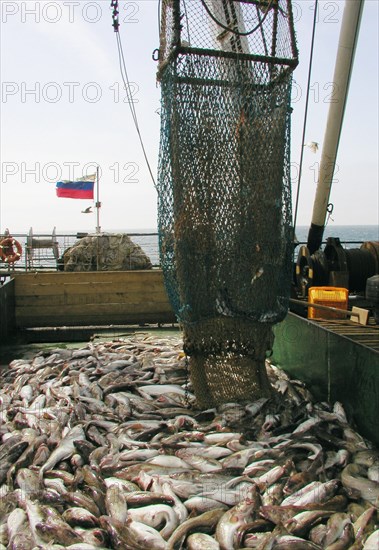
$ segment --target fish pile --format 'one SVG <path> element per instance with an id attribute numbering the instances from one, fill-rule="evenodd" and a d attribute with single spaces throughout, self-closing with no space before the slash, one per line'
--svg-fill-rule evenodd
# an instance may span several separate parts
<path id="1" fill-rule="evenodd" d="M 93 341 L 79 349 L 51 349 L 38 353 L 29 360 L 13 360 L 0 379 L 0 550 L 105 549 L 134 550 L 231 550 L 235 549 L 286 550 L 328 549 L 375 550 L 379 549 L 379 452 L 350 425 L 340 402 L 333 405 L 316 401 L 301 381 L 290 380 L 284 372 L 267 362 L 267 370 L 273 391 L 272 396 L 245 403 L 230 403 L 206 410 L 200 410 L 188 384 L 188 371 L 180 337 L 157 338 L 144 334 L 134 334 L 127 338 L 101 342 Z"/>

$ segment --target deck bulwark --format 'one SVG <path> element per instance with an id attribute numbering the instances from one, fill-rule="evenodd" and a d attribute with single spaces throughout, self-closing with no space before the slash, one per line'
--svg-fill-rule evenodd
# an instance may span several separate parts
<path id="1" fill-rule="evenodd" d="M 164 287 L 162 271 L 158 270 L 110 272 L 84 272 L 20 273 L 15 275 L 15 319 L 17 328 L 60 326 L 104 325 L 114 324 L 175 322 L 175 317 Z"/>

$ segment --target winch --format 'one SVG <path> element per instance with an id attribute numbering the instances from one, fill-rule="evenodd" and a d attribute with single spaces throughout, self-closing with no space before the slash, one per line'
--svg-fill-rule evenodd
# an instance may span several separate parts
<path id="1" fill-rule="evenodd" d="M 379 272 L 379 242 L 373 241 L 364 242 L 359 248 L 344 248 L 338 237 L 329 237 L 326 242 L 325 248 L 317 250 L 311 254 L 307 245 L 301 245 L 296 264 L 296 289 L 300 296 L 305 297 L 309 287 L 314 286 L 327 286 L 343 287 L 355 292 L 364 292 L 366 288 L 366 281 Z"/>

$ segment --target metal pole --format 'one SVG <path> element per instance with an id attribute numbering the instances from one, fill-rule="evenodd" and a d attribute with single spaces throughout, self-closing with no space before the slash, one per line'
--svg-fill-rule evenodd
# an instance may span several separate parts
<path id="1" fill-rule="evenodd" d="M 100 214 L 100 210 L 101 204 L 99 200 L 99 165 L 96 170 L 96 213 L 97 219 L 96 232 L 97 240 L 96 238 L 97 244 L 97 264 L 96 268 L 98 272 L 99 270 L 99 242 L 98 238 L 100 234 L 100 220 L 99 222 Z"/>
<path id="2" fill-rule="evenodd" d="M 330 105 L 327 122 L 320 165 L 319 175 L 313 211 L 311 227 L 308 236 L 308 248 L 311 254 L 320 248 L 322 241 L 330 193 L 341 132 L 356 47 L 363 8 L 364 0 L 346 0 L 341 28 L 335 69 L 333 81 L 334 85 L 333 101 Z"/>
<path id="3" fill-rule="evenodd" d="M 359 313 L 344 309 L 311 302 L 295 299 L 290 298 L 289 301 L 294 304 L 301 305 L 305 307 L 310 307 L 321 310 L 328 311 L 340 314 L 346 317 L 350 317 L 355 316 L 359 318 Z"/>
<path id="4" fill-rule="evenodd" d="M 97 218 L 96 233 L 99 234 L 100 232 L 100 220 L 99 222 L 100 214 L 100 210 L 101 204 L 99 200 L 99 167 L 98 165 L 96 172 L 96 212 Z"/>

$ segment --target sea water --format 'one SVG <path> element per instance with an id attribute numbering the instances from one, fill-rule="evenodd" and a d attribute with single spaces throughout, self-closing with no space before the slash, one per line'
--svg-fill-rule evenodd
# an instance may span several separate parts
<path id="1" fill-rule="evenodd" d="M 323 241 L 330 237 L 339 238 L 343 247 L 348 248 L 358 248 L 363 242 L 370 241 L 379 241 L 379 225 L 355 226 L 341 226 L 327 225 L 324 232 Z M 140 245 L 149 257 L 154 265 L 159 265 L 158 234 L 154 236 L 148 236 L 140 235 L 132 237 L 133 241 Z M 297 226 L 295 233 L 299 246 L 307 243 L 309 226 Z M 154 230 L 143 230 L 125 231 L 128 233 L 154 233 Z M 118 230 L 114 232 L 126 232 Z M 296 248 L 295 253 L 296 256 Z"/>
<path id="2" fill-rule="evenodd" d="M 332 225 L 327 225 L 325 229 L 323 239 L 325 244 L 327 237 L 338 237 L 345 248 L 359 248 L 362 242 L 371 241 L 379 241 L 379 225 L 340 226 Z M 154 267 L 160 265 L 159 254 L 158 234 L 156 228 L 132 229 L 112 229 L 102 228 L 104 233 L 126 233 L 130 235 L 132 240 L 141 247 L 150 259 Z M 60 254 L 62 254 L 68 248 L 76 243 L 79 235 L 76 231 L 61 232 L 57 230 L 56 237 L 58 241 Z M 298 244 L 294 250 L 294 256 L 296 260 L 299 245 L 306 244 L 309 228 L 308 226 L 297 226 L 295 233 Z M 26 244 L 27 235 L 21 233 L 17 234 L 12 235 L 22 244 L 23 248 Z M 54 267 L 55 261 L 51 259 L 47 261 L 43 261 L 45 267 Z M 35 234 L 34 237 L 41 237 L 45 238 L 49 236 L 48 232 L 39 235 Z M 89 234 L 93 234 L 95 230 L 88 230 Z M 87 233 L 87 232 L 80 232 L 80 236 Z"/>

